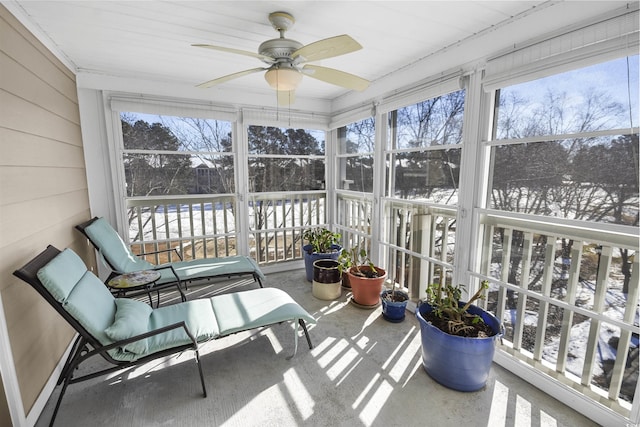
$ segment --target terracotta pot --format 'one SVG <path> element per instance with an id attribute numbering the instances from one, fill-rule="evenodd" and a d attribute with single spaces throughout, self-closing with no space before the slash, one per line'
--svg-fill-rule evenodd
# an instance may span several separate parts
<path id="1" fill-rule="evenodd" d="M 385 270 L 376 266 L 375 269 L 379 272 L 379 277 L 371 278 L 361 276 L 353 274 L 354 271 L 357 271 L 355 267 L 350 268 L 348 272 L 349 280 L 351 287 L 353 300 L 358 304 L 365 306 L 377 306 L 380 302 L 380 295 L 382 291 L 382 287 L 387 275 Z M 359 266 L 360 270 L 365 271 L 370 271 L 370 267 L 366 266 Z"/>

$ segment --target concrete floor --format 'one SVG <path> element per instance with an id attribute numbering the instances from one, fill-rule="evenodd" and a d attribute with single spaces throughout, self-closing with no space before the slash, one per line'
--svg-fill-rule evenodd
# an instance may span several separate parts
<path id="1" fill-rule="evenodd" d="M 432 380 L 421 367 L 419 325 L 411 312 L 402 323 L 394 324 L 383 320 L 379 307 L 373 310 L 363 310 L 349 303 L 349 293 L 344 291 L 338 301 L 321 301 L 311 296 L 311 284 L 305 281 L 303 269 L 268 275 L 266 286 L 282 288 L 319 321 L 309 329 L 314 348 L 310 351 L 302 337 L 296 358 L 287 360 L 293 349 L 292 324 L 284 324 L 242 333 L 204 344 L 200 353 L 209 397 L 202 397 L 198 371 L 191 352 L 136 368 L 69 386 L 56 419 L 56 426 L 163 426 L 168 425 L 193 426 L 514 426 L 588 426 L 596 424 L 495 364 L 485 389 L 471 393 L 456 392 L 445 388 Z M 250 279 L 241 278 L 209 285 L 190 286 L 188 299 L 211 296 L 217 293 L 254 289 L 258 286 Z M 50 399 L 36 425 L 47 426 L 59 391 L 59 386 Z M 88 362 L 83 372 L 105 364 L 102 360 Z M 176 302 L 175 294 L 163 294 L 163 304 Z"/>

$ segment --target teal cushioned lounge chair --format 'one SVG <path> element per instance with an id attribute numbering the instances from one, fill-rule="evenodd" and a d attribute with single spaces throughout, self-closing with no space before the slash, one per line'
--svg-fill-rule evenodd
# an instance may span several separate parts
<path id="1" fill-rule="evenodd" d="M 176 283 L 186 283 L 195 280 L 251 274 L 259 284 L 262 289 L 265 277 L 254 260 L 246 256 L 233 256 L 218 258 L 210 258 L 181 261 L 155 265 L 134 254 L 111 225 L 103 218 L 95 217 L 90 220 L 76 226 L 90 241 L 111 269 L 112 273 L 107 280 L 117 275 L 151 269 L 158 270 L 161 274 L 161 278 L 156 282 L 155 289 L 159 289 Z M 180 254 L 176 251 L 177 256 L 181 258 Z"/>
<path id="2" fill-rule="evenodd" d="M 154 309 L 148 305 L 137 300 L 114 297 L 94 274 L 88 270 L 79 256 L 69 248 L 61 252 L 51 245 L 13 274 L 28 283 L 49 302 L 58 313 L 79 333 L 58 379 L 58 385 L 63 385 L 51 419 L 53 423 L 68 385 L 187 350 L 193 350 L 199 371 L 203 394 L 206 398 L 206 390 L 199 354 L 199 344 L 243 331 L 289 321 L 294 323 L 294 344 L 293 357 L 297 351 L 299 326 L 303 331 L 310 349 L 312 345 L 305 322 L 315 323 L 315 319 L 282 290 L 274 288 L 263 288 L 183 302 Z M 90 357 L 99 355 L 113 365 L 105 369 L 75 377 L 77 367 Z"/>

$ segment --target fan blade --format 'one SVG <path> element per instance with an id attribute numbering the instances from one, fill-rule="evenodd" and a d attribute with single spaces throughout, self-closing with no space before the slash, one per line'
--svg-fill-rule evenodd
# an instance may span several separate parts
<path id="1" fill-rule="evenodd" d="M 342 35 L 321 40 L 304 46 L 292 53 L 291 58 L 294 59 L 301 57 L 303 59 L 295 62 L 299 63 L 315 61 L 330 58 L 363 49 L 361 45 L 348 35 Z"/>
<path id="2" fill-rule="evenodd" d="M 248 51 L 231 48 L 213 45 L 205 44 L 192 44 L 191 46 L 204 48 L 221 51 L 225 52 L 238 54 L 253 57 L 271 63 L 275 61 L 275 59 L 271 57 L 257 53 L 252 52 Z"/>
<path id="3" fill-rule="evenodd" d="M 206 88 L 232 80 L 247 75 L 266 70 L 266 68 L 256 68 L 247 70 L 231 74 L 218 78 L 202 83 L 196 86 L 200 88 Z"/>
<path id="4" fill-rule="evenodd" d="M 303 73 L 308 76 L 328 83 L 359 91 L 363 91 L 369 86 L 370 82 L 367 80 L 358 76 L 334 69 L 330 68 L 313 65 L 305 65 L 302 69 Z"/>
<path id="5" fill-rule="evenodd" d="M 293 104 L 295 101 L 295 90 L 290 90 L 292 91 L 277 91 L 277 95 L 278 105 L 283 106 L 287 106 Z"/>

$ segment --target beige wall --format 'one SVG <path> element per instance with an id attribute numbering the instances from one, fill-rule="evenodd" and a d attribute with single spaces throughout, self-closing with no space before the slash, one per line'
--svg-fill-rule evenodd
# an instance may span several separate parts
<path id="1" fill-rule="evenodd" d="M 0 290 L 22 402 L 28 414 L 73 336 L 73 331 L 41 297 L 26 284 L 13 276 L 12 272 L 50 244 L 59 248 L 70 247 L 77 251 L 90 266 L 95 266 L 95 258 L 80 233 L 72 229 L 74 225 L 90 218 L 87 184 L 81 135 L 75 76 L 0 4 Z M 6 406 L 4 400 L 0 405 L 0 425 L 6 425 Z"/>

